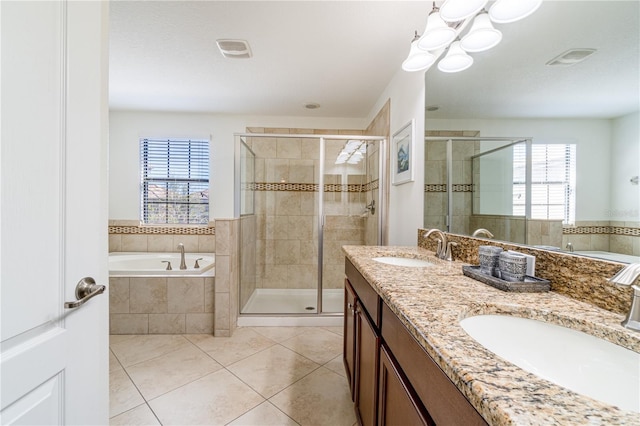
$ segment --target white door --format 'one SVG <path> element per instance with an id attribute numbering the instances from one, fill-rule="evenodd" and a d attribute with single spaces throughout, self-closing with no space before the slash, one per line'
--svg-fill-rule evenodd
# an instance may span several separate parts
<path id="1" fill-rule="evenodd" d="M 1 52 L 0 114 L 1 143 L 0 158 L 0 382 L 0 424 L 108 424 L 108 294 L 104 292 L 76 308 L 65 308 L 64 303 L 76 301 L 75 286 L 84 277 L 93 277 L 98 284 L 107 284 L 107 122 L 107 37 L 108 3 L 76 1 L 2 1 L 0 5 Z"/>

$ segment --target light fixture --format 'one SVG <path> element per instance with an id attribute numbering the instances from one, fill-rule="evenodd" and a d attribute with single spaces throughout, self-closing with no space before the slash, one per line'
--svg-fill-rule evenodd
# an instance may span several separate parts
<path id="1" fill-rule="evenodd" d="M 413 71 L 417 71 L 424 70 L 431 66 L 437 59 L 435 55 L 427 51 L 420 49 L 417 44 L 418 44 L 419 37 L 416 31 L 413 41 L 411 43 L 411 48 L 408 56 L 405 60 L 402 65 L 402 69 L 409 72 Z"/>
<path id="2" fill-rule="evenodd" d="M 457 34 L 455 29 L 451 27 L 441 18 L 440 13 L 434 2 L 434 6 L 428 17 L 425 30 L 418 42 L 418 46 L 419 48 L 427 51 L 440 49 L 448 45 L 456 38 Z"/>
<path id="3" fill-rule="evenodd" d="M 497 0 L 492 6 L 489 11 L 489 15 L 492 21 L 496 23 L 509 23 L 517 21 L 528 16 L 537 10 L 541 5 L 543 0 Z"/>
<path id="4" fill-rule="evenodd" d="M 455 41 L 450 45 L 446 56 L 438 64 L 438 69 L 443 72 L 453 73 L 462 71 L 470 67 L 473 63 L 473 58 L 464 51 L 461 46 L 459 41 Z"/>
<path id="5" fill-rule="evenodd" d="M 437 8 L 434 0 L 432 10 L 428 17 L 424 33 L 420 38 L 416 30 L 409 54 L 402 65 L 403 71 L 420 71 L 428 69 L 447 51 L 446 57 L 440 61 L 438 68 L 444 72 L 457 72 L 468 68 L 473 62 L 473 58 L 465 52 L 481 52 L 489 49 L 500 43 L 502 39 L 502 32 L 493 27 L 492 23 L 508 23 L 524 18 L 537 10 L 544 0 L 495 0 L 488 12 L 484 8 L 489 0 L 445 0 L 441 7 Z M 469 31 L 464 34 L 469 26 Z"/>
<path id="6" fill-rule="evenodd" d="M 502 40 L 502 33 L 493 27 L 487 11 L 483 11 L 475 17 L 471 29 L 461 40 L 461 48 L 468 52 L 479 52 L 487 50 L 497 45 Z"/>
<path id="7" fill-rule="evenodd" d="M 446 0 L 440 9 L 440 15 L 446 22 L 455 22 L 464 20 L 474 15 L 481 10 L 487 4 L 488 0 Z"/>

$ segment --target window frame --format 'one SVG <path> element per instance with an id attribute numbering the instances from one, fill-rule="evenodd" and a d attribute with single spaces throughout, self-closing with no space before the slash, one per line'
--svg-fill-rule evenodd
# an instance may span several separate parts
<path id="1" fill-rule="evenodd" d="M 562 220 L 563 224 L 572 225 L 575 221 L 575 210 L 576 162 L 577 148 L 575 143 L 534 143 L 531 152 L 532 157 L 531 162 L 532 166 L 531 215 L 530 220 Z M 514 147 L 513 156 L 513 215 L 522 212 L 526 205 L 526 200 L 516 202 L 516 195 L 522 196 L 526 184 L 526 176 L 521 176 L 522 168 L 526 160 L 526 145 Z M 551 167 L 549 147 L 562 146 L 564 151 L 563 167 Z M 553 187 L 562 187 L 562 204 L 548 201 Z M 563 218 L 556 217 L 550 218 L 550 210 L 554 207 L 563 206 Z M 535 197 L 539 192 L 534 190 L 536 186 L 545 187 L 546 200 Z M 542 170 L 545 178 L 535 180 L 536 174 Z M 560 174 L 564 177 L 560 179 L 550 179 L 549 176 Z M 543 215 L 533 214 L 541 209 L 547 212 Z M 516 172 L 519 167 L 520 173 Z M 517 186 L 522 189 L 516 190 Z M 540 150 L 544 150 L 541 155 Z"/>
<path id="2" fill-rule="evenodd" d="M 139 138 L 140 196 L 140 220 L 142 225 L 155 226 L 207 226 L 209 222 L 210 162 L 210 138 Z M 158 206 L 159 212 L 154 213 L 151 206 Z M 152 187 L 159 189 L 154 197 L 153 192 Z M 201 198 L 197 198 L 198 192 Z M 161 151 L 166 150 L 166 154 Z"/>

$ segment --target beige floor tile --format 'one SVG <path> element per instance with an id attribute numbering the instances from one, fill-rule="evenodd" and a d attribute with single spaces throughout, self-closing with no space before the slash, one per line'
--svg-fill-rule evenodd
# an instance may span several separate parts
<path id="1" fill-rule="evenodd" d="M 187 335 L 186 337 L 221 364 L 225 366 L 229 365 L 254 354 L 275 344 L 275 342 L 248 328 L 238 328 L 231 337 L 215 337 L 208 335 Z"/>
<path id="2" fill-rule="evenodd" d="M 299 424 L 268 402 L 264 402 L 232 422 L 227 425 L 230 426 L 295 426 Z"/>
<path id="3" fill-rule="evenodd" d="M 312 328 L 304 333 L 281 342 L 282 345 L 320 364 L 324 364 L 332 359 L 342 352 L 343 346 L 343 341 L 341 337 L 329 331 L 319 328 Z"/>
<path id="4" fill-rule="evenodd" d="M 122 366 L 114 355 L 110 349 L 109 354 L 109 371 L 112 372 L 118 370 L 122 370 L 123 368 Z"/>
<path id="5" fill-rule="evenodd" d="M 163 395 L 149 402 L 151 407 L 163 425 L 218 425 L 225 424 L 235 419 L 264 402 L 262 397 L 226 370 L 220 370 Z"/>
<path id="6" fill-rule="evenodd" d="M 109 424 L 112 426 L 116 425 L 129 426 L 142 426 L 161 425 L 147 404 L 144 404 L 137 407 L 112 418 L 110 420 Z"/>
<path id="7" fill-rule="evenodd" d="M 150 400 L 211 373 L 219 370 L 223 367 L 192 344 L 183 348 L 130 367 L 127 370 L 132 380 L 146 400 Z"/>
<path id="8" fill-rule="evenodd" d="M 326 326 L 322 328 L 328 331 L 330 331 L 340 336 L 344 335 L 343 334 L 343 328 L 342 326 L 336 327 L 332 327 Z"/>
<path id="9" fill-rule="evenodd" d="M 275 345 L 229 366 L 226 368 L 264 397 L 269 398 L 319 367 L 318 364 L 280 345 Z"/>
<path id="10" fill-rule="evenodd" d="M 140 405 L 145 402 L 143 398 L 129 378 L 124 370 L 117 370 L 109 373 L 109 417 L 113 417 Z"/>
<path id="11" fill-rule="evenodd" d="M 109 336 L 109 345 L 113 344 L 123 342 L 123 341 L 131 339 L 135 337 L 135 335 L 115 335 L 113 334 Z"/>
<path id="12" fill-rule="evenodd" d="M 337 373 L 346 378 L 346 373 L 343 360 L 343 356 L 344 355 L 340 354 L 325 364 L 323 365 L 327 368 Z"/>
<path id="13" fill-rule="evenodd" d="M 287 326 L 280 327 L 276 326 L 274 327 L 250 327 L 251 329 L 268 338 L 278 343 L 303 333 L 310 328 L 308 327 L 285 327 Z"/>
<path id="14" fill-rule="evenodd" d="M 270 402 L 301 425 L 325 425 L 330 426 L 353 425 L 356 420 L 347 382 L 345 378 L 325 368 L 321 367 L 270 399 Z"/>
<path id="15" fill-rule="evenodd" d="M 168 353 L 185 347 L 190 345 L 187 339 L 180 335 L 136 335 L 132 338 L 116 343 L 110 345 L 111 349 L 122 365 L 125 369 L 130 366 Z"/>

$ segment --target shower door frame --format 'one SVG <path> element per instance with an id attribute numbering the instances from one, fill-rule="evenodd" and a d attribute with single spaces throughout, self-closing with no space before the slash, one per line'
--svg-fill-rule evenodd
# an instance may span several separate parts
<path id="1" fill-rule="evenodd" d="M 445 216 L 445 220 L 446 232 L 451 232 L 451 228 L 453 213 L 453 141 L 482 141 L 511 142 L 506 145 L 476 154 L 470 157 L 471 160 L 496 151 L 521 143 L 526 143 L 527 148 L 526 181 L 527 181 L 525 197 L 529 201 L 531 197 L 531 145 L 534 138 L 528 137 L 470 137 L 458 136 L 454 137 L 440 136 L 426 136 L 423 141 L 441 141 L 447 143 L 446 153 L 447 159 L 447 181 L 446 185 L 447 197 L 447 212 Z M 525 221 L 531 217 L 531 211 L 530 202 L 525 207 Z"/>
<path id="2" fill-rule="evenodd" d="M 241 313 L 240 305 L 237 313 L 241 316 L 262 316 L 279 317 L 284 316 L 293 317 L 342 316 L 343 312 L 323 312 L 322 306 L 323 286 L 323 248 L 324 238 L 323 231 L 325 218 L 324 209 L 324 198 L 325 144 L 325 140 L 348 140 L 353 139 L 371 142 L 379 142 L 378 153 L 379 168 L 378 172 L 379 176 L 378 194 L 379 206 L 377 237 L 378 246 L 385 244 L 386 226 L 386 220 L 388 209 L 388 198 L 387 194 L 388 170 L 387 160 L 388 150 L 388 138 L 381 136 L 316 134 L 290 134 L 268 133 L 234 133 L 235 144 L 234 167 L 234 205 L 235 217 L 240 218 L 240 177 L 240 145 L 243 138 L 281 138 L 314 139 L 319 141 L 318 211 L 318 240 L 317 303 L 316 312 L 312 313 Z M 240 298 L 240 290 L 237 297 Z M 238 278 L 238 285 L 241 284 Z"/>

